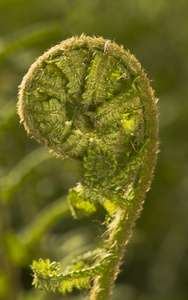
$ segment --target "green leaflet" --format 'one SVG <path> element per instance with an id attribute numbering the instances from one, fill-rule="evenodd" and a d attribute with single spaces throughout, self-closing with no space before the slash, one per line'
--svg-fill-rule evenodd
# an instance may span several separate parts
<path id="1" fill-rule="evenodd" d="M 56 262 L 50 263 L 49 259 L 44 260 L 40 259 L 38 262 L 34 260 L 31 267 L 34 273 L 34 277 L 33 284 L 36 288 L 44 289 L 48 292 L 56 293 L 57 292 L 64 295 L 68 292 L 72 292 L 74 286 L 78 289 L 91 289 L 90 282 L 92 277 L 98 275 L 105 270 L 106 266 L 106 262 L 111 258 L 117 256 L 113 253 L 109 253 L 102 257 L 99 263 L 92 266 L 88 268 L 84 268 L 80 270 L 73 271 L 66 273 L 61 273 L 60 263 Z"/>
<path id="2" fill-rule="evenodd" d="M 69 203 L 71 208 L 72 214 L 74 217 L 79 219 L 85 217 L 89 216 L 95 212 L 96 212 L 96 209 L 95 205 L 87 201 L 81 196 L 79 194 L 83 195 L 82 194 L 82 191 L 79 189 L 82 188 L 78 186 L 78 187 L 73 189 L 70 191 L 68 196 L 67 199 Z"/>

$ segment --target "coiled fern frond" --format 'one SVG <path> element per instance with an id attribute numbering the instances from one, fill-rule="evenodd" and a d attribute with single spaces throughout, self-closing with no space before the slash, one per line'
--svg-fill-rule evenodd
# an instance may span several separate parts
<path id="1" fill-rule="evenodd" d="M 125 247 L 130 237 L 136 220 L 140 214 L 146 193 L 149 189 L 153 175 L 158 149 L 158 126 L 157 101 L 150 86 L 150 82 L 135 57 L 113 42 L 99 38 L 82 36 L 69 39 L 52 48 L 39 58 L 31 67 L 28 73 L 24 78 L 20 88 L 18 110 L 21 119 L 28 133 L 51 150 L 61 157 L 76 160 L 82 163 L 81 176 L 80 182 L 69 192 L 68 199 L 74 217 L 79 218 L 90 215 L 97 210 L 98 205 L 103 206 L 108 217 L 107 229 L 100 254 L 93 258 L 92 266 L 83 265 L 81 269 L 60 274 L 59 264 L 41 260 L 33 263 L 34 279 L 35 286 L 50 291 L 65 294 L 66 291 L 71 292 L 74 285 L 78 289 L 90 288 L 92 280 L 93 284 L 90 294 L 90 299 L 110 299 L 113 289 L 125 251 Z"/>

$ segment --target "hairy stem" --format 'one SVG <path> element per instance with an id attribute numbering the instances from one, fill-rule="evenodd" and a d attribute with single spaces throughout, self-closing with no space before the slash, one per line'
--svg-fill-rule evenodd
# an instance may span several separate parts
<path id="1" fill-rule="evenodd" d="M 133 197 L 132 201 L 135 202 L 128 207 L 124 211 L 120 209 L 116 212 L 116 215 L 109 227 L 108 233 L 109 237 L 106 241 L 106 250 L 114 253 L 114 256 L 107 262 L 106 267 L 100 276 L 95 277 L 94 285 L 89 298 L 91 300 L 97 299 L 98 300 L 109 300 L 113 292 L 114 283 L 120 270 L 120 266 L 122 262 L 126 248 L 126 246 L 132 234 L 133 229 L 136 221 L 139 216 L 142 209 L 143 204 L 145 195 L 145 191 L 144 186 L 148 183 L 143 181 L 140 187 L 137 188 L 137 191 Z"/>
<path id="2" fill-rule="evenodd" d="M 116 254 L 108 262 L 105 269 L 101 275 L 95 278 L 94 285 L 89 298 L 91 300 L 97 299 L 98 300 L 109 300 L 113 292 L 114 283 L 120 270 L 119 269 L 123 259 L 127 244 L 130 238 L 136 221 L 139 216 L 143 206 L 145 195 L 149 188 L 151 183 L 153 173 L 156 163 L 158 148 L 158 133 L 156 104 L 155 101 L 147 101 L 147 96 L 145 99 L 145 112 L 147 116 L 146 123 L 146 130 L 145 134 L 149 137 L 143 150 L 142 151 L 142 167 L 141 169 L 138 183 L 134 187 L 134 191 L 131 198 L 131 204 L 124 209 L 120 208 L 116 213 L 116 215 L 109 227 L 108 234 L 109 237 L 106 241 L 106 250 Z M 144 95 L 144 89 L 149 89 L 148 85 L 141 88 Z"/>

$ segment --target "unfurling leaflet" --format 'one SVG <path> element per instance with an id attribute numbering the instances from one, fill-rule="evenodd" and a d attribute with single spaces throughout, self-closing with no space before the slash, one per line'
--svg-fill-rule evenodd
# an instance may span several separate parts
<path id="1" fill-rule="evenodd" d="M 89 299 L 110 299 L 113 290 L 114 282 L 119 272 L 119 268 L 122 261 L 126 245 L 131 235 L 133 228 L 142 208 L 146 192 L 149 190 L 156 161 L 158 149 L 158 128 L 157 101 L 150 86 L 150 82 L 135 57 L 113 42 L 99 38 L 82 35 L 66 40 L 52 48 L 43 55 L 33 64 L 21 83 L 19 95 L 18 112 L 27 132 L 39 142 L 45 145 L 59 156 L 63 158 L 73 159 L 82 163 L 80 182 L 69 192 L 68 199 L 73 216 L 79 218 L 90 215 L 97 210 L 97 204 L 103 206 L 108 217 L 107 230 L 102 248 L 93 258 L 92 265 L 84 267 L 77 272 L 59 273 L 59 268 L 53 269 L 49 261 L 45 262 L 41 260 L 33 263 L 34 279 L 35 286 L 50 291 L 63 293 L 72 291 L 73 286 L 79 289 L 91 288 Z"/>

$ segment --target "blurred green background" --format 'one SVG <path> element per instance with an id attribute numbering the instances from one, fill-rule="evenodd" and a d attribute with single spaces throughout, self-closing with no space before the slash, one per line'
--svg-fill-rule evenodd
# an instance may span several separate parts
<path id="1" fill-rule="evenodd" d="M 71 217 L 65 199 L 67 192 L 79 179 L 79 167 L 72 162 L 58 160 L 45 149 L 29 138 L 19 121 L 16 111 L 18 85 L 31 64 L 47 49 L 63 40 L 75 35 L 81 34 L 102 36 L 107 39 L 111 39 L 129 49 L 138 59 L 146 71 L 159 100 L 160 144 L 160 152 L 152 188 L 148 194 L 141 217 L 138 222 L 127 251 L 122 269 L 117 281 L 113 300 L 188 300 L 188 122 L 188 0 L 182 0 L 102 0 L 0 0 L 0 190 L 0 299 L 7 300 L 55 300 L 59 299 L 72 300 L 85 299 L 76 292 L 64 297 L 56 295 L 48 295 L 31 287 L 32 278 L 29 266 L 33 259 L 44 258 L 61 261 L 63 265 L 77 255 L 88 250 L 96 243 L 101 232 L 98 226 L 101 222 L 103 216 L 95 215 L 94 220 L 88 219 L 77 221 Z"/>

